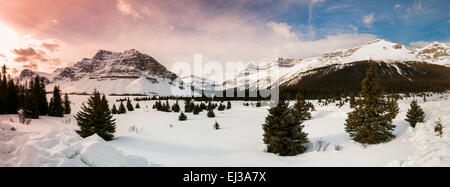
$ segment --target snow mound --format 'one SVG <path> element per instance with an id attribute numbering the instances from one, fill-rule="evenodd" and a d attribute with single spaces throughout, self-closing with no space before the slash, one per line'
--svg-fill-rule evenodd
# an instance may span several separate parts
<path id="1" fill-rule="evenodd" d="M 412 144 L 416 151 L 405 159 L 401 160 L 395 160 L 387 165 L 396 167 L 401 166 L 407 166 L 444 167 L 450 167 L 450 114 L 450 107 L 448 102 L 435 102 L 431 105 L 427 105 L 424 107 L 424 111 L 430 111 L 426 113 L 426 121 L 423 123 L 417 123 L 415 130 L 409 127 L 407 132 L 410 136 L 407 141 L 408 141 Z M 443 129 L 443 133 L 442 137 L 436 135 L 434 129 L 435 123 L 440 119 Z"/>
<path id="2" fill-rule="evenodd" d="M 132 155 L 126 155 L 111 145 L 107 143 L 100 137 L 96 133 L 78 143 L 75 147 L 75 153 L 79 154 L 82 161 L 86 164 L 90 166 L 110 167 L 125 166 L 137 167 L 138 166 L 152 166 L 144 158 Z"/>
<path id="3" fill-rule="evenodd" d="M 0 134 L 9 134 L 12 139 L 6 142 L 0 140 L 0 166 L 8 166 L 19 167 L 23 166 L 32 167 L 40 166 L 49 167 L 63 166 L 78 167 L 90 166 L 99 167 L 110 167 L 115 166 L 132 167 L 141 166 L 139 167 L 157 166 L 148 163 L 146 159 L 137 156 L 125 154 L 108 143 L 97 135 L 91 136 L 85 139 L 82 138 L 71 129 L 61 127 L 52 130 L 41 132 L 19 133 L 13 131 L 0 129 Z"/>

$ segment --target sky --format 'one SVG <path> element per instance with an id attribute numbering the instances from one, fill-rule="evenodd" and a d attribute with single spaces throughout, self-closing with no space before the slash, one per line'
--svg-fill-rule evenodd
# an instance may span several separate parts
<path id="1" fill-rule="evenodd" d="M 270 0 L 100 0 L 24 0 L 18 1 L 0 0 L 0 65 L 7 64 L 11 73 L 18 74 L 24 67 L 39 71 L 50 72 L 57 68 L 72 65 L 84 58 L 91 58 L 100 49 L 120 52 L 129 49 L 136 49 L 152 56 L 162 64 L 168 67 L 178 61 L 193 63 L 195 53 L 203 54 L 203 61 L 212 61 L 220 63 L 231 62 L 256 62 L 269 61 L 277 57 L 292 58 L 304 58 L 321 54 L 339 49 L 351 48 L 379 38 L 401 43 L 410 47 L 421 47 L 434 41 L 450 43 L 449 31 L 450 23 L 450 1 L 446 0 Z"/>

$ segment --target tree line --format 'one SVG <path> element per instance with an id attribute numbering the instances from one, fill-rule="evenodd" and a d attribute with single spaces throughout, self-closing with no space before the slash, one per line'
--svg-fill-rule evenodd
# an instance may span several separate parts
<path id="1" fill-rule="evenodd" d="M 53 95 L 49 102 L 47 101 L 44 79 L 37 75 L 29 81 L 23 84 L 14 81 L 14 79 L 8 74 L 6 65 L 4 65 L 0 74 L 0 114 L 17 114 L 19 110 L 23 111 L 24 117 L 28 118 L 37 119 L 41 116 L 49 115 L 50 116 L 63 117 L 64 114 L 70 114 L 71 112 L 70 102 L 67 94 L 64 95 L 64 101 L 61 97 L 61 90 L 56 85 L 53 91 Z"/>

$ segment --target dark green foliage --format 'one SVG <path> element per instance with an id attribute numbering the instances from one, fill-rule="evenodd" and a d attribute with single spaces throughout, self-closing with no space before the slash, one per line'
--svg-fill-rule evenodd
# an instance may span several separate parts
<path id="1" fill-rule="evenodd" d="M 214 124 L 214 129 L 217 130 L 221 129 L 220 128 L 220 126 L 218 122 L 216 120 Z"/>
<path id="2" fill-rule="evenodd" d="M 425 116 L 425 114 L 421 107 L 417 104 L 417 100 L 413 100 L 410 105 L 410 109 L 408 111 L 406 115 L 407 117 L 405 120 L 409 122 L 411 126 L 411 127 L 415 128 L 416 124 L 424 122 Z"/>
<path id="3" fill-rule="evenodd" d="M 24 98 L 23 107 L 25 119 L 26 118 L 38 119 L 39 117 L 39 110 L 38 103 L 33 97 L 31 92 L 26 92 Z"/>
<path id="4" fill-rule="evenodd" d="M 297 119 L 298 120 L 302 123 L 307 120 L 311 119 L 311 112 L 310 114 L 311 107 L 309 103 L 310 102 L 307 102 L 301 94 L 297 94 L 296 98 L 296 102 L 293 107 L 293 112 Z"/>
<path id="5" fill-rule="evenodd" d="M 137 109 L 141 108 L 140 107 L 139 103 L 136 103 L 135 108 Z"/>
<path id="6" fill-rule="evenodd" d="M 127 101 L 126 106 L 128 111 L 134 111 L 134 108 L 132 104 L 131 103 L 130 99 L 127 99 Z"/>
<path id="7" fill-rule="evenodd" d="M 68 97 L 67 93 L 65 93 L 64 97 L 63 106 L 64 110 L 64 114 L 70 114 L 71 112 L 71 107 L 70 105 L 71 103 Z"/>
<path id="8" fill-rule="evenodd" d="M 87 137 L 96 134 L 102 138 L 107 141 L 112 140 L 114 136 L 116 126 L 115 125 L 115 119 L 112 119 L 113 116 L 109 108 L 108 102 L 104 94 L 102 98 L 99 92 L 95 91 L 92 96 L 88 99 L 87 106 L 83 103 L 81 109 L 81 111 L 76 114 L 75 118 L 80 129 L 76 131 L 81 137 Z"/>
<path id="9" fill-rule="evenodd" d="M 24 117 L 29 118 L 38 119 L 40 115 L 48 115 L 48 105 L 46 97 L 45 87 L 44 80 L 37 75 L 28 82 L 23 85 L 14 82 L 14 79 L 9 75 L 7 75 L 7 69 L 4 64 L 0 72 L 0 114 L 17 114 L 18 109 L 22 109 Z"/>
<path id="10" fill-rule="evenodd" d="M 200 109 L 201 110 L 199 105 L 194 105 L 193 112 L 194 115 L 198 115 L 200 113 Z"/>
<path id="11" fill-rule="evenodd" d="M 121 100 L 119 107 L 118 114 L 125 114 L 127 111 L 122 101 Z"/>
<path id="12" fill-rule="evenodd" d="M 61 97 L 61 93 L 59 87 L 57 86 L 55 86 L 53 91 L 53 95 L 50 101 L 50 103 L 48 109 L 48 115 L 51 116 L 59 117 L 63 117 L 64 111 L 63 105 Z"/>
<path id="13" fill-rule="evenodd" d="M 178 101 L 177 99 L 174 105 L 172 105 L 172 108 L 171 106 L 172 111 L 178 113 L 180 111 L 180 107 L 178 103 Z"/>
<path id="14" fill-rule="evenodd" d="M 218 110 L 219 111 L 224 111 L 226 108 L 226 106 L 221 103 L 220 105 L 219 103 Z"/>
<path id="15" fill-rule="evenodd" d="M 193 106 L 191 106 L 191 100 L 190 99 L 186 99 L 185 101 L 184 112 L 188 113 L 192 112 L 193 108 Z"/>
<path id="16" fill-rule="evenodd" d="M 113 104 L 113 106 L 111 110 L 112 115 L 113 114 L 117 114 L 118 112 L 118 111 L 115 104 Z"/>
<path id="17" fill-rule="evenodd" d="M 332 65 L 311 70 L 304 73 L 302 77 L 298 82 L 280 85 L 280 91 L 281 97 L 288 99 L 293 99 L 297 93 L 301 93 L 308 99 L 331 98 L 349 96 L 351 92 L 355 93 L 359 93 L 361 89 L 361 82 L 365 77 L 365 73 L 370 65 L 370 61 L 360 61 L 351 63 L 345 66 L 339 65 Z M 450 89 L 450 68 L 444 66 L 427 63 L 416 62 L 394 63 L 388 63 L 380 62 L 376 71 L 377 75 L 380 79 L 379 84 L 386 88 L 386 92 L 390 93 L 427 92 L 443 92 Z M 402 74 L 399 74 L 397 68 L 401 70 Z"/>
<path id="18" fill-rule="evenodd" d="M 178 119 L 180 120 L 178 121 L 183 121 L 187 120 L 187 116 L 182 112 L 181 113 Z"/>
<path id="19" fill-rule="evenodd" d="M 350 94 L 350 102 L 349 100 L 350 104 L 350 107 L 353 108 L 354 108 L 355 104 L 355 95 L 352 91 Z"/>
<path id="20" fill-rule="evenodd" d="M 207 117 L 212 118 L 216 117 L 215 116 L 215 114 L 212 108 L 210 109 L 209 109 L 207 113 Z"/>
<path id="21" fill-rule="evenodd" d="M 378 79 L 376 76 L 376 68 L 374 62 L 368 70 L 366 77 L 361 84 L 362 89 L 359 94 L 361 98 L 358 98 L 355 102 L 354 110 L 348 114 L 348 118 L 346 120 L 346 127 L 345 129 L 353 140 L 365 144 L 376 144 L 389 141 L 395 137 L 392 133 L 395 127 L 392 121 L 396 116 L 398 112 L 398 107 L 395 99 L 389 100 L 385 98 L 383 87 L 378 83 Z"/>
<path id="22" fill-rule="evenodd" d="M 232 106 L 230 101 L 228 101 L 227 104 L 227 109 L 231 109 Z"/>
<path id="23" fill-rule="evenodd" d="M 442 137 L 443 133 L 443 127 L 441 121 L 441 119 L 439 119 L 439 120 L 435 122 L 434 130 L 437 136 L 438 136 Z"/>
<path id="24" fill-rule="evenodd" d="M 285 100 L 280 100 L 277 106 L 269 109 L 269 115 L 267 116 L 263 125 L 264 134 L 263 135 L 263 140 L 267 147 L 267 151 L 273 153 L 278 154 L 281 156 L 292 156 L 304 153 L 307 149 L 306 144 L 307 142 L 308 144 L 307 133 L 302 132 L 303 126 L 294 114 L 293 110 L 289 108 L 288 104 Z"/>
<path id="25" fill-rule="evenodd" d="M 259 101 L 257 102 L 256 103 L 256 107 L 261 107 L 261 102 Z"/>

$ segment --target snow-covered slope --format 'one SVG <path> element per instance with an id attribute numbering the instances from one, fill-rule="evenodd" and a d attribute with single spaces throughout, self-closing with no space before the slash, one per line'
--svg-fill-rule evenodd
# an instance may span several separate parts
<path id="1" fill-rule="evenodd" d="M 103 50 L 99 50 L 93 58 L 85 58 L 78 62 L 74 66 L 63 68 L 59 68 L 47 77 L 51 78 L 47 87 L 47 91 L 51 91 L 55 85 L 59 85 L 64 92 L 73 93 L 92 93 L 94 89 L 106 94 L 134 94 L 157 95 L 190 95 L 190 90 L 184 88 L 182 80 L 175 74 L 169 71 L 162 65 L 149 55 L 141 53 L 133 49 L 122 52 L 114 52 Z"/>
<path id="2" fill-rule="evenodd" d="M 202 91 L 208 92 L 212 92 L 217 91 L 221 89 L 221 85 L 215 81 L 210 79 L 199 77 L 194 75 L 190 75 L 190 76 L 181 77 L 181 81 L 182 80 L 184 84 L 183 86 L 187 89 L 192 90 L 193 95 L 196 95 L 201 96 Z"/>
<path id="3" fill-rule="evenodd" d="M 251 65 L 246 68 L 236 75 L 234 79 L 226 81 L 227 87 L 235 87 L 242 88 L 247 85 L 252 89 L 257 87 L 259 83 L 259 88 L 263 88 L 274 84 L 275 80 L 279 80 L 279 84 L 284 84 L 291 80 L 296 80 L 295 78 L 300 77 L 303 73 L 314 69 L 337 64 L 348 64 L 353 62 L 369 60 L 382 61 L 387 63 L 396 62 L 405 62 L 410 61 L 425 62 L 434 64 L 443 65 L 450 67 L 450 48 L 443 43 L 435 42 L 421 49 L 409 49 L 405 46 L 397 43 L 393 43 L 382 39 L 378 39 L 354 48 L 343 50 L 339 50 L 319 56 L 312 57 L 304 59 L 283 59 L 281 58 L 263 66 L 257 66 Z"/>

